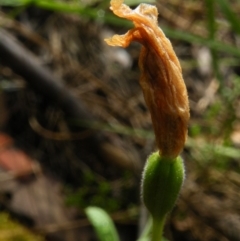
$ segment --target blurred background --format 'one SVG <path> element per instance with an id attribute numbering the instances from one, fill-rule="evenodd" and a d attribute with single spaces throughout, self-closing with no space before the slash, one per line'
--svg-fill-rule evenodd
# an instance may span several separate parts
<path id="1" fill-rule="evenodd" d="M 109 1 L 87 0 L 0 0 L 0 240 L 7 241 L 53 241 L 98 240 L 83 210 L 90 206 L 99 206 L 111 215 L 122 241 L 135 240 L 144 228 L 148 217 L 141 203 L 140 192 L 140 184 L 142 169 L 147 156 L 156 149 L 150 116 L 145 104 L 138 81 L 139 77 L 138 58 L 141 45 L 133 43 L 126 49 L 106 46 L 103 39 L 116 33 L 123 34 L 133 26 L 130 22 L 115 17 L 109 9 Z M 164 234 L 168 241 L 240 241 L 240 235 L 240 97 L 240 0 L 184 0 L 144 1 L 156 5 L 159 12 L 159 24 L 167 36 L 171 41 L 182 66 L 184 79 L 188 89 L 191 112 L 191 119 L 189 125 L 189 137 L 182 155 L 185 161 L 186 171 L 186 179 L 176 206 L 168 218 Z M 133 8 L 143 1 L 137 0 L 128 0 L 124 2 Z"/>

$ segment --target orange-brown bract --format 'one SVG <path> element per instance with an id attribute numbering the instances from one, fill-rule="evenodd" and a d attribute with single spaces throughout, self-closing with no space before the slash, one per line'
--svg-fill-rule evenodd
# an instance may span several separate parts
<path id="1" fill-rule="evenodd" d="M 145 4 L 141 4 L 134 10 L 130 9 L 127 5 L 123 4 L 123 0 L 111 0 L 111 10 L 118 16 L 133 21 L 135 27 L 127 32 L 125 35 L 114 35 L 112 38 L 104 40 L 110 45 L 115 46 L 127 47 L 133 41 L 140 42 L 143 46 L 140 53 L 139 64 L 141 72 L 140 83 L 146 103 L 150 111 L 156 138 L 157 146 L 162 157 L 171 158 L 177 157 L 182 150 L 186 139 L 189 116 L 189 105 L 186 87 L 182 75 L 181 66 L 169 40 L 165 36 L 163 32 L 158 26 L 157 20 L 158 12 L 155 6 Z"/>

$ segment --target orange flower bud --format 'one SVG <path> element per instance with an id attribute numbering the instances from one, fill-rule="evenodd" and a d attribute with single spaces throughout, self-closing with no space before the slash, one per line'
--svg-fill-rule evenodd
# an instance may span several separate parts
<path id="1" fill-rule="evenodd" d="M 127 32 L 125 35 L 114 35 L 112 38 L 104 40 L 110 45 L 115 46 L 127 47 L 133 41 L 140 42 L 143 46 L 140 53 L 139 64 L 141 72 L 140 83 L 146 103 L 150 111 L 156 138 L 157 147 L 159 148 L 159 153 L 162 157 L 171 158 L 177 157 L 182 150 L 186 141 L 188 121 L 190 116 L 188 99 L 186 87 L 182 75 L 181 66 L 170 42 L 159 27 L 157 21 L 158 12 L 156 7 L 148 4 L 141 4 L 134 10 L 130 9 L 127 5 L 123 4 L 123 0 L 111 0 L 111 10 L 118 16 L 133 21 L 135 27 Z"/>

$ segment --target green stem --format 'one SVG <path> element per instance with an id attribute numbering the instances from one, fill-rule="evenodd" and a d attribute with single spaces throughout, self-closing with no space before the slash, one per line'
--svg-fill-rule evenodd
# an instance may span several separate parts
<path id="1" fill-rule="evenodd" d="M 165 216 L 164 218 L 159 220 L 153 219 L 152 230 L 152 237 L 151 241 L 161 241 L 163 236 L 163 230 L 165 222 Z"/>

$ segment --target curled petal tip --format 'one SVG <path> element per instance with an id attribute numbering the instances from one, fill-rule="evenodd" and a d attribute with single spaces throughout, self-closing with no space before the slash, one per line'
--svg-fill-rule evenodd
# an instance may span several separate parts
<path id="1" fill-rule="evenodd" d="M 125 35 L 116 35 L 112 38 L 106 41 L 109 45 L 116 46 L 127 47 L 133 41 L 140 42 L 143 46 L 140 53 L 139 62 L 141 73 L 140 82 L 146 103 L 150 111 L 158 149 L 161 156 L 168 158 L 173 158 L 178 156 L 182 150 L 186 141 L 188 121 L 190 116 L 189 111 L 189 105 L 186 87 L 182 75 L 182 70 L 178 59 L 170 42 L 159 27 L 157 21 L 158 12 L 156 7 L 148 4 L 141 4 L 134 10 L 131 9 L 120 0 L 112 0 L 111 5 L 113 12 L 119 16 L 127 19 L 133 21 L 135 27 L 127 32 Z"/>

